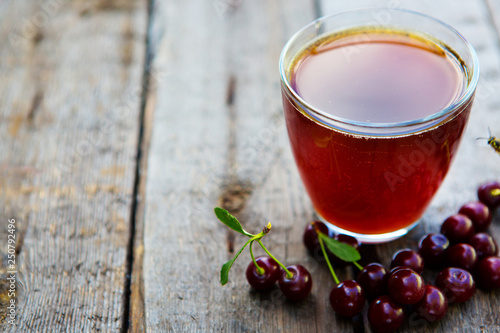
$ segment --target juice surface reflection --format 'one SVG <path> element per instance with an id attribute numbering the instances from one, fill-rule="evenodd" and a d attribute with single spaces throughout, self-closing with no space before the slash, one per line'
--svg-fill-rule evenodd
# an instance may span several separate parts
<path id="1" fill-rule="evenodd" d="M 431 127 L 417 133 L 382 137 L 355 134 L 325 126 L 310 118 L 287 91 L 283 89 L 284 112 L 291 145 L 300 174 L 317 213 L 337 227 L 360 234 L 381 234 L 405 228 L 419 219 L 443 180 L 454 157 L 470 111 L 472 97 L 458 112 Z M 290 69 L 290 81 L 294 90 L 310 105 L 338 117 L 361 122 L 385 123 L 415 120 L 435 113 L 449 105 L 459 96 L 467 82 L 460 61 L 433 42 L 407 33 L 382 31 L 376 31 L 371 34 L 354 32 L 341 36 L 333 36 L 317 43 L 297 57 Z"/>

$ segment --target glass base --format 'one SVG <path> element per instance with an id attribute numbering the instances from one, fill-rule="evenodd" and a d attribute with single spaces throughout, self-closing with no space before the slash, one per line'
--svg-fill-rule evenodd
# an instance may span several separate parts
<path id="1" fill-rule="evenodd" d="M 336 234 L 345 234 L 356 238 L 360 242 L 366 244 L 371 244 L 386 243 L 401 237 L 405 235 L 419 223 L 419 220 L 410 225 L 406 227 L 392 232 L 380 234 L 362 234 L 345 230 L 334 225 L 329 222 L 316 212 L 316 214 L 320 220 L 326 224 L 326 226 Z"/>

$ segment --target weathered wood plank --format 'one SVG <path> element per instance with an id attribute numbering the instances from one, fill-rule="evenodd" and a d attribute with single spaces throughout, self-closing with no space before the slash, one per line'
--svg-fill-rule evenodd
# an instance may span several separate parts
<path id="1" fill-rule="evenodd" d="M 43 1 L 2 1 L 0 8 L 0 74 L 0 120 L 0 178 L 1 254 L 5 255 L 7 218 L 16 218 L 19 236 L 24 242 L 18 242 L 17 269 L 24 285 L 16 313 L 17 327 L 5 326 L 6 330 L 21 332 L 117 331 L 122 327 L 123 321 L 127 258 L 139 128 L 139 120 L 145 47 L 146 1 L 84 1 L 47 0 Z M 1 276 L 5 279 L 5 265 Z"/>
<path id="2" fill-rule="evenodd" d="M 472 200 L 477 200 L 476 193 L 477 186 L 487 180 L 500 179 L 499 158 L 484 141 L 477 141 L 476 138 L 487 136 L 487 126 L 495 133 L 500 133 L 500 115 L 497 111 L 500 100 L 499 90 L 500 86 L 500 52 L 498 35 L 492 23 L 491 16 L 498 20 L 500 7 L 490 11 L 485 2 L 454 1 L 452 4 L 446 1 L 438 2 L 428 0 L 415 2 L 399 0 L 392 1 L 364 0 L 355 3 L 322 1 L 321 8 L 324 15 L 361 7 L 393 7 L 419 11 L 443 20 L 457 29 L 472 43 L 478 53 L 481 69 L 481 75 L 471 116 L 458 153 L 445 181 L 422 219 L 422 223 L 407 236 L 391 243 L 374 247 L 383 263 L 388 266 L 392 255 L 396 250 L 407 247 L 416 248 L 418 240 L 425 233 L 438 232 L 440 225 L 445 218 L 457 211 L 462 204 Z M 499 291 L 488 293 L 479 291 L 471 301 L 459 306 L 451 306 L 446 318 L 434 325 L 423 326 L 416 322 L 407 324 L 403 330 L 414 332 L 433 332 L 437 331 L 450 332 L 474 332 L 495 331 L 500 328 L 497 313 L 500 306 Z M 500 239 L 500 217 L 498 213 L 489 232 L 497 239 Z M 380 19 L 388 19 L 391 11 L 381 10 Z M 433 282 L 435 273 L 427 276 Z"/>
<path id="3" fill-rule="evenodd" d="M 297 202 L 303 202 L 303 209 L 308 205 L 288 150 L 281 113 L 281 102 L 277 64 L 281 48 L 293 32 L 312 19 L 314 7 L 311 2 L 221 1 L 197 3 L 155 3 L 151 26 L 157 40 L 151 38 L 158 51 L 153 62 L 156 68 L 170 73 L 168 79 L 157 89 L 154 125 L 149 158 L 145 217 L 143 270 L 147 330 L 152 331 L 162 330 L 179 331 L 208 330 L 243 331 L 306 331 L 317 324 L 314 308 L 308 302 L 292 305 L 284 301 L 281 295 L 275 292 L 267 294 L 250 293 L 242 273 L 248 262 L 247 253 L 232 269 L 229 285 L 221 287 L 219 283 L 219 268 L 243 243 L 243 239 L 229 232 L 214 219 L 212 208 L 220 203 L 240 216 L 249 230 L 260 230 L 268 218 L 274 222 L 274 228 L 266 243 L 285 262 L 308 261 L 300 244 L 303 224 L 296 224 Z M 288 183 L 296 188 L 286 194 Z"/>

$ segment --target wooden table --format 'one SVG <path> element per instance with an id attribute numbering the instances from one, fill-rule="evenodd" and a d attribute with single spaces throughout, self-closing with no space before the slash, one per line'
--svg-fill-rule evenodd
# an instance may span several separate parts
<path id="1" fill-rule="evenodd" d="M 366 260 L 378 259 L 387 266 L 395 249 L 414 247 L 424 233 L 437 231 L 442 220 L 464 203 L 475 198 L 475 188 L 485 180 L 500 179 L 500 157 L 478 137 L 487 135 L 487 126 L 500 135 L 500 3 L 495 0 L 414 1 L 404 0 L 317 1 L 305 0 L 192 0 L 188 1 L 104 0 L 1 0 L 0 5 L 0 187 L 2 287 L 7 287 L 9 219 L 15 226 L 17 296 L 15 326 L 4 324 L 5 331 L 32 332 L 146 331 L 151 332 L 331 332 L 370 331 L 366 318 L 354 321 L 335 317 L 327 298 L 333 283 L 325 266 L 307 254 L 302 244 L 303 227 L 313 216 L 313 210 L 299 178 L 288 143 L 282 113 L 277 59 L 285 42 L 298 29 L 318 16 L 356 7 L 384 6 L 414 9 L 442 19 L 461 31 L 478 51 L 481 65 L 481 78 L 471 119 L 452 169 L 419 226 L 401 240 L 368 248 Z M 313 292 L 304 302 L 287 303 L 278 290 L 260 294 L 250 289 L 243 275 L 250 258 L 246 252 L 233 267 L 228 286 L 219 286 L 219 268 L 244 243 L 244 238 L 227 229 L 214 218 L 213 206 L 222 205 L 241 219 L 248 230 L 258 232 L 267 221 L 273 221 L 273 230 L 264 240 L 269 249 L 286 263 L 301 263 L 314 274 Z M 500 291 L 485 293 L 479 290 L 471 301 L 451 307 L 445 319 L 433 325 L 406 324 L 402 332 L 500 332 Z M 498 213 L 490 232 L 500 240 L 500 217 Z M 355 271 L 350 268 L 337 271 L 342 279 L 353 278 Z M 5 289 L 0 298 L 3 311 L 8 300 Z"/>

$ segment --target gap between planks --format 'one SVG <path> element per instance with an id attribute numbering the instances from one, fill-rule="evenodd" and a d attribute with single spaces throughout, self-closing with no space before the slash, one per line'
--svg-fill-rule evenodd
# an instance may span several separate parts
<path id="1" fill-rule="evenodd" d="M 127 248 L 127 256 L 125 281 L 122 323 L 121 332 L 145 332 L 144 309 L 144 288 L 142 275 L 143 243 L 144 216 L 146 187 L 148 154 L 153 124 L 154 109 L 156 98 L 156 85 L 151 74 L 151 65 L 155 55 L 150 49 L 150 30 L 153 5 L 153 0 L 146 0 L 148 4 L 146 26 L 145 55 L 144 72 L 143 70 L 141 100 L 139 118 L 139 127 L 134 184 L 130 218 L 130 233 Z"/>

